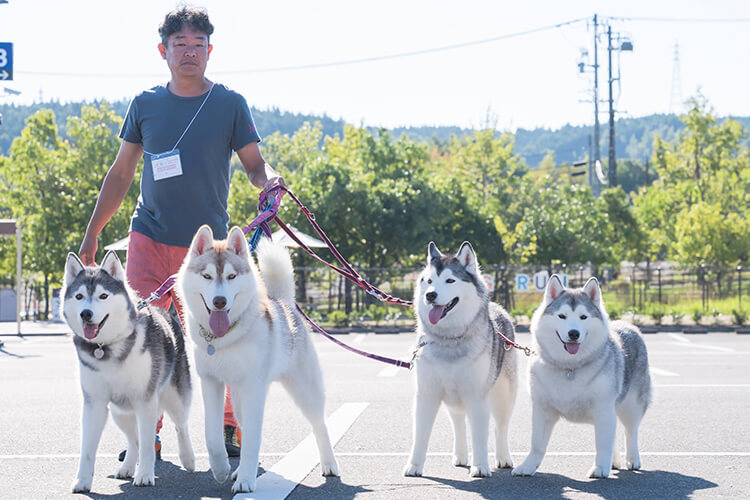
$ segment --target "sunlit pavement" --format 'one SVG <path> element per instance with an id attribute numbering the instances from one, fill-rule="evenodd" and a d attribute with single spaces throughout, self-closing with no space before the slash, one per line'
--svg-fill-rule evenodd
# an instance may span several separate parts
<path id="1" fill-rule="evenodd" d="M 640 438 L 643 467 L 642 471 L 614 471 L 609 480 L 593 480 L 585 477 L 594 455 L 593 426 L 560 422 L 553 432 L 547 456 L 533 478 L 514 478 L 508 470 L 494 470 L 492 478 L 471 478 L 467 468 L 451 466 L 450 454 L 452 439 L 448 416 L 441 410 L 433 429 L 423 478 L 405 478 L 401 474 L 411 442 L 412 373 L 348 353 L 316 333 L 315 339 L 326 381 L 329 424 L 341 470 L 341 478 L 323 478 L 320 473 L 315 452 L 309 453 L 310 428 L 279 385 L 272 386 L 266 408 L 257 492 L 236 498 L 389 498 L 718 498 L 746 498 L 750 496 L 750 389 L 750 336 L 718 331 L 703 335 L 664 332 L 646 335 L 656 397 L 642 424 Z M 0 407 L 0 498 L 67 498 L 76 472 L 79 449 L 81 396 L 77 380 L 78 367 L 72 341 L 63 324 L 23 322 L 23 338 L 16 337 L 16 323 L 0 323 Z M 91 498 L 233 498 L 230 482 L 216 484 L 209 470 L 204 437 L 200 384 L 196 376 L 190 430 L 197 457 L 197 471 L 191 474 L 180 467 L 173 428 L 167 417 L 162 435 L 164 461 L 158 462 L 156 487 L 135 488 L 130 480 L 116 479 L 117 457 L 126 440 L 110 419 L 100 445 Z M 355 333 L 336 337 L 356 348 L 408 361 L 415 336 L 411 333 L 385 334 Z M 530 443 L 530 399 L 525 387 L 525 357 L 521 354 L 521 389 L 511 423 L 510 447 L 517 464 L 524 458 Z M 518 343 L 528 345 L 529 335 L 521 332 Z"/>

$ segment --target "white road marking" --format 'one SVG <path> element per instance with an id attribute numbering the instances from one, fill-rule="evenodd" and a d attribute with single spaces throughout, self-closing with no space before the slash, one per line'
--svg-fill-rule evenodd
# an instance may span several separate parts
<path id="1" fill-rule="evenodd" d="M 356 336 L 351 343 L 354 344 L 359 344 L 363 342 L 366 339 L 367 335 L 368 334 L 362 333 L 358 334 L 356 334 Z"/>
<path id="2" fill-rule="evenodd" d="M 311 433 L 293 450 L 257 479 L 255 492 L 234 495 L 234 500 L 247 499 L 282 500 L 288 496 L 319 462 L 319 456 L 314 437 Z M 370 403 L 362 403 L 346 403 L 333 413 L 326 421 L 333 447 Z"/>
<path id="3" fill-rule="evenodd" d="M 679 376 L 679 374 L 674 372 L 654 367 L 650 367 L 649 370 L 652 375 L 675 377 Z"/>
<path id="4" fill-rule="evenodd" d="M 669 333 L 668 336 L 680 342 L 685 343 L 691 343 L 691 341 L 686 338 L 682 335 L 675 333 Z"/>
<path id="5" fill-rule="evenodd" d="M 389 365 L 380 371 L 377 376 L 380 377 L 392 377 L 398 374 L 398 372 L 402 369 L 398 366 L 394 365 Z"/>
<path id="6" fill-rule="evenodd" d="M 707 349 L 722 352 L 735 352 L 735 349 L 724 347 L 710 345 L 701 343 L 697 344 L 688 339 L 684 335 L 680 335 L 675 333 L 669 333 L 670 338 L 672 338 L 678 341 L 683 344 L 688 344 L 692 347 L 703 349 Z"/>

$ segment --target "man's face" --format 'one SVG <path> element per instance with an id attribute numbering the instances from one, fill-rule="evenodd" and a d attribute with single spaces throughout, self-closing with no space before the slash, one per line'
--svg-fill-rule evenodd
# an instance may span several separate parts
<path id="1" fill-rule="evenodd" d="M 193 76 L 203 76 L 212 47 L 208 42 L 208 38 L 206 34 L 195 30 L 190 27 L 184 27 L 180 31 L 170 35 L 167 41 L 167 45 L 160 43 L 158 47 L 161 55 L 167 62 L 171 72 L 175 75 L 188 77 Z"/>

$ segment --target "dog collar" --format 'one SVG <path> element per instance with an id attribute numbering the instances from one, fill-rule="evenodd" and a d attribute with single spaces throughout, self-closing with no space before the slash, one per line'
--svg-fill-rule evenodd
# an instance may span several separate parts
<path id="1" fill-rule="evenodd" d="M 202 325 L 199 324 L 199 332 L 202 337 L 206 340 L 207 344 L 206 350 L 208 355 L 213 355 L 215 352 L 215 347 L 211 342 L 217 338 L 210 330 L 205 329 Z M 230 326 L 225 335 L 231 332 L 235 328 L 238 323 L 238 320 L 232 325 Z"/>

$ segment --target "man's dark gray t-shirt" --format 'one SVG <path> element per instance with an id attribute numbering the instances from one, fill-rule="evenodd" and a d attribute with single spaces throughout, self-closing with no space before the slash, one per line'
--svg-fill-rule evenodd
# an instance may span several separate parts
<path id="1" fill-rule="evenodd" d="M 225 239 L 229 220 L 227 205 L 230 181 L 230 162 L 232 153 L 252 142 L 260 142 L 249 107 L 242 96 L 220 84 L 215 84 L 211 92 L 195 97 L 179 97 L 162 85 L 146 90 L 132 100 L 119 136 L 127 142 L 143 144 L 144 164 L 141 180 L 141 191 L 131 222 L 130 230 L 144 234 L 154 240 L 169 245 L 188 247 L 197 229 L 204 224 L 209 224 L 216 239 Z M 155 181 L 151 161 L 152 155 L 171 151 L 194 116 L 195 120 L 177 145 L 183 174 Z M 207 100 L 199 113 L 195 116 L 203 101 Z"/>

